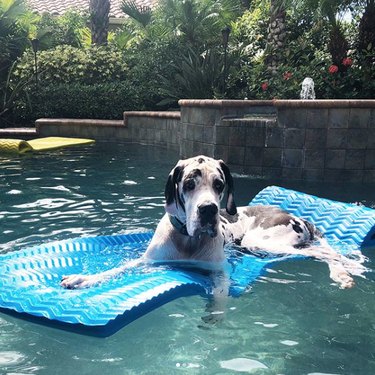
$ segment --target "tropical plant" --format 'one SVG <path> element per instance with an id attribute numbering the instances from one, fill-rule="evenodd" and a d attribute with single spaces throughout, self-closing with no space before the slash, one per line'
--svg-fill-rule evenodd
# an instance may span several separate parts
<path id="1" fill-rule="evenodd" d="M 282 0 L 271 0 L 270 5 L 270 11 L 266 51 L 266 56 L 265 61 L 268 69 L 272 74 L 276 74 L 278 67 L 283 61 L 283 52 L 285 48 L 286 36 L 286 11 L 285 2 Z"/>
<path id="2" fill-rule="evenodd" d="M 24 0 L 0 0 L 0 82 L 6 81 L 8 76 L 9 70 L 13 63 L 23 52 L 29 45 L 28 35 L 32 24 L 36 22 L 36 18 L 32 13 L 28 11 Z"/>
<path id="3" fill-rule="evenodd" d="M 138 6 L 134 0 L 124 0 L 122 1 L 122 5 L 121 7 L 124 13 L 126 14 L 132 19 L 137 22 L 144 28 L 145 28 L 149 25 L 151 21 L 152 13 L 151 8 L 150 8 L 146 6 Z"/>
<path id="4" fill-rule="evenodd" d="M 56 47 L 58 45 L 70 45 L 74 47 L 81 47 L 84 45 L 82 35 L 84 29 L 87 29 L 86 25 L 88 21 L 88 16 L 82 13 L 79 13 L 73 10 L 70 10 L 58 17 L 53 16 L 47 13 L 44 13 L 37 24 L 33 37 L 38 39 L 40 43 L 40 49 L 42 50 Z"/>
<path id="5" fill-rule="evenodd" d="M 357 45 L 358 51 L 361 58 L 364 62 L 364 65 L 373 64 L 375 63 L 375 0 L 366 0 L 365 3 L 365 8 L 359 24 L 358 40 Z"/>
<path id="6" fill-rule="evenodd" d="M 334 65 L 338 67 L 339 71 L 345 72 L 347 68 L 342 62 L 347 57 L 349 48 L 349 43 L 344 31 L 345 25 L 343 20 L 345 15 L 349 9 L 349 7 L 353 2 L 349 0 L 305 0 L 310 7 L 315 10 L 315 15 L 316 19 L 322 19 L 328 23 L 329 27 L 329 35 L 327 43 L 327 48 L 331 56 L 331 60 Z"/>
<path id="7" fill-rule="evenodd" d="M 122 10 L 139 26 L 145 38 L 153 41 L 162 40 L 178 39 L 189 46 L 197 48 L 216 46 L 220 43 L 221 35 L 221 30 L 226 26 L 230 25 L 242 12 L 241 0 L 183 0 L 161 0 L 155 10 L 152 11 L 148 8 L 137 6 L 133 0 L 123 1 Z"/>
<path id="8" fill-rule="evenodd" d="M 158 104 L 161 105 L 176 103 L 181 98 L 211 98 L 216 96 L 222 89 L 222 67 L 221 56 L 216 50 L 209 50 L 199 56 L 193 49 L 189 49 L 179 62 L 170 64 L 172 79 L 169 77 L 161 76 L 161 91 L 165 98 Z"/>
<path id="9" fill-rule="evenodd" d="M 110 7 L 110 0 L 90 0 L 89 6 L 90 20 L 91 39 L 93 45 L 106 45 L 108 42 L 109 17 Z"/>
<path id="10" fill-rule="evenodd" d="M 15 63 L 13 63 L 8 73 L 8 76 L 6 80 L 2 85 L 0 93 L 0 124 L 7 123 L 7 117 L 12 109 L 16 104 L 16 100 L 22 96 L 24 100 L 25 106 L 28 106 L 30 102 L 26 89 L 30 82 L 30 79 L 24 78 L 12 82 L 11 78 L 12 76 L 15 65 Z"/>

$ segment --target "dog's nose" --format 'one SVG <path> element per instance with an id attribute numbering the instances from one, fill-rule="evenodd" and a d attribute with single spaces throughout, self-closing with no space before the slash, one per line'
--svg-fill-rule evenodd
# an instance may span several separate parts
<path id="1" fill-rule="evenodd" d="M 209 219 L 214 217 L 218 212 L 218 207 L 216 204 L 212 203 L 202 203 L 202 204 L 198 206 L 199 213 L 202 218 Z"/>

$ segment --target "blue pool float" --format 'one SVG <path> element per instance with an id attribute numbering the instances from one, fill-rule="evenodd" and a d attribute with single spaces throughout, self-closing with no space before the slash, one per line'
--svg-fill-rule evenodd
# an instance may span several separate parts
<path id="1" fill-rule="evenodd" d="M 120 235 L 80 238 L 47 244 L 20 251 L 0 255 L 0 311 L 30 320 L 81 333 L 98 336 L 109 336 L 127 324 L 150 311 L 176 298 L 195 294 L 206 295 L 210 292 L 210 280 L 208 276 L 189 270 L 178 269 L 165 266 L 147 266 L 131 270 L 98 286 L 86 289 L 66 290 L 59 285 L 63 275 L 78 273 L 92 274 L 119 266 L 123 261 L 137 258 L 144 252 L 153 233 L 137 233 Z M 330 243 L 339 251 L 344 254 L 356 249 L 375 246 L 375 210 L 361 206 L 329 200 L 275 186 L 270 186 L 261 191 L 250 203 L 277 206 L 312 222 L 323 232 Z M 253 281 L 275 262 L 293 258 L 293 256 L 261 258 L 250 255 L 237 256 L 228 251 L 231 282 L 230 292 L 231 296 L 238 296 L 245 292 Z"/>

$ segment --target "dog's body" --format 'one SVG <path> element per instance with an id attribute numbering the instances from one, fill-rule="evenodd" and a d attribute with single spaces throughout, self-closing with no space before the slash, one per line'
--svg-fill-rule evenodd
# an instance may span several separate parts
<path id="1" fill-rule="evenodd" d="M 288 254 L 298 254 L 313 257 L 323 261 L 329 265 L 331 278 L 343 288 L 351 287 L 354 283 L 350 274 L 361 275 L 366 269 L 360 264 L 364 259 L 354 260 L 340 255 L 324 242 L 320 233 L 312 224 L 275 207 L 263 206 L 236 207 L 233 196 L 234 189 L 232 177 L 225 163 L 205 156 L 197 157 L 179 161 L 169 175 L 165 190 L 166 203 L 165 207 L 166 213 L 161 220 L 145 253 L 141 259 L 128 263 L 121 267 L 95 275 L 73 275 L 64 277 L 61 284 L 68 288 L 89 287 L 144 262 L 190 260 L 207 262 L 220 268 L 225 259 L 224 244 L 232 243 L 248 251 L 261 250 L 267 253 Z M 223 199 L 225 189 L 227 194 L 226 210 L 220 210 L 220 203 Z"/>

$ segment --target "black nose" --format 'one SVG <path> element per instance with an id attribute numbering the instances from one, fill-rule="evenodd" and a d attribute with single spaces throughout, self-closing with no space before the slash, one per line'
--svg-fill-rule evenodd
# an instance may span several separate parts
<path id="1" fill-rule="evenodd" d="M 201 217 L 202 218 L 208 220 L 214 217 L 218 212 L 218 207 L 216 204 L 212 203 L 202 203 L 202 204 L 198 206 L 199 213 Z"/>

